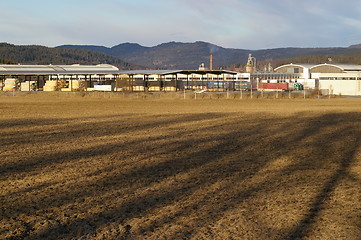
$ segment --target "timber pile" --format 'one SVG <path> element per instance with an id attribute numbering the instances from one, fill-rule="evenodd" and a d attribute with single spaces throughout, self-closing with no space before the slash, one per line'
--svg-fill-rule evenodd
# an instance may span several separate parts
<path id="1" fill-rule="evenodd" d="M 57 91 L 61 89 L 61 88 L 65 86 L 66 82 L 62 80 L 47 80 L 43 88 L 43 91 Z"/>
<path id="2" fill-rule="evenodd" d="M 16 91 L 18 87 L 18 84 L 17 79 L 13 78 L 7 78 L 9 79 L 5 79 L 4 88 L 3 86 L 3 91 Z"/>

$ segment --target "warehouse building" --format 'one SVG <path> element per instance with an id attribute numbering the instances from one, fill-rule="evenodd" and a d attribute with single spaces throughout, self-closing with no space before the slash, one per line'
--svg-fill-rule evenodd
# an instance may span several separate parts
<path id="1" fill-rule="evenodd" d="M 82 89 L 93 89 L 103 85 L 112 85 L 116 77 L 119 73 L 119 69 L 114 66 L 106 64 L 92 65 L 81 65 L 77 64 L 71 65 L 22 65 L 0 65 L 0 90 L 7 91 L 30 91 L 34 90 L 55 91 L 72 91 Z"/>
<path id="2" fill-rule="evenodd" d="M 143 70 L 121 71 L 117 68 L 111 65 L 104 64 L 94 65 L 83 65 L 75 64 L 73 65 L 0 65 L 0 90 L 5 91 L 78 91 L 82 90 L 87 91 L 176 91 L 186 89 L 192 90 L 201 89 L 208 89 L 211 91 L 223 91 L 226 89 L 236 90 L 241 88 L 241 82 L 246 85 L 249 80 L 249 76 L 235 72 L 224 70 L 209 70 L 205 69 L 191 70 Z"/>
<path id="3" fill-rule="evenodd" d="M 322 94 L 350 95 L 355 96 L 361 96 L 361 65 L 339 64 L 331 64 L 327 63 L 323 64 L 316 64 L 312 65 L 308 64 L 294 64 L 290 63 L 279 67 L 274 70 L 277 73 L 292 73 L 300 75 L 300 82 L 315 82 L 315 88 L 319 89 Z"/>
<path id="4" fill-rule="evenodd" d="M 0 65 L 0 90 L 5 91 L 146 91 L 169 91 L 190 90 L 219 91 L 262 90 L 281 91 L 286 90 L 319 89 L 322 94 L 348 95 L 361 96 L 361 65 L 331 64 L 290 64 L 279 66 L 272 72 L 253 72 L 243 73 L 225 70 L 212 70 L 201 68 L 194 70 L 141 70 L 121 71 L 116 67 L 108 64 L 90 65 Z M 295 88 L 301 84 L 303 88 Z"/>
<path id="5" fill-rule="evenodd" d="M 241 74 L 237 72 L 224 70 L 215 70 L 200 69 L 196 70 L 148 70 L 126 71 L 121 71 L 116 82 L 116 87 L 117 91 L 127 90 L 136 91 L 169 91 L 192 90 L 224 91 L 227 90 L 239 90 L 244 87 L 249 83 L 249 75 L 245 74 Z"/>

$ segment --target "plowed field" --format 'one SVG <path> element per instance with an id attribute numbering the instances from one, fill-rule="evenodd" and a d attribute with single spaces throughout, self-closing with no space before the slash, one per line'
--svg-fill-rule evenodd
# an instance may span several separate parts
<path id="1" fill-rule="evenodd" d="M 304 99 L 234 100 L 127 99 L 103 96 L 87 97 L 38 93 L 28 95 L 0 94 L 0 239 L 348 239 L 361 239 L 361 99 Z"/>

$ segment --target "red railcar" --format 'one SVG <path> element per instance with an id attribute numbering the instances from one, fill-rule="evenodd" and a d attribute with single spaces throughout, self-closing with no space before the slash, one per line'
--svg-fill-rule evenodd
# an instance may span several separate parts
<path id="1" fill-rule="evenodd" d="M 288 83 L 264 83 L 260 82 L 259 84 L 258 82 L 258 89 L 275 90 L 288 90 L 289 88 Z"/>

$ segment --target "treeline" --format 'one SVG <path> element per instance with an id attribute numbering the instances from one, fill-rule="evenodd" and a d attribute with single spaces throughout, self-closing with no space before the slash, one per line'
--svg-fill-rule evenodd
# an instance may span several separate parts
<path id="1" fill-rule="evenodd" d="M 339 64 L 354 64 L 361 65 L 361 51 L 357 52 L 339 55 L 319 55 L 305 56 L 293 57 L 295 58 L 281 59 L 273 60 L 272 63 L 272 67 L 276 67 L 289 63 L 295 63 L 316 64 L 328 63 Z M 263 61 L 259 64 L 263 63 L 266 63 L 268 61 Z"/>
<path id="2" fill-rule="evenodd" d="M 13 64 L 17 63 L 24 64 L 46 64 L 44 65 L 52 64 L 56 65 L 57 64 L 110 64 L 116 66 L 120 69 L 137 69 L 141 68 L 140 66 L 123 61 L 115 57 L 110 56 L 102 53 L 94 52 L 89 50 L 75 49 L 66 49 L 50 48 L 42 46 L 33 45 L 27 46 L 19 46 L 6 43 L 0 43 L 0 62 L 3 64 Z"/>
<path id="3" fill-rule="evenodd" d="M 267 69 L 270 64 L 272 68 L 275 68 L 285 64 L 293 63 L 306 64 L 321 64 L 325 63 L 334 64 L 354 64 L 361 65 L 361 50 L 357 50 L 356 52 L 338 55 L 334 54 L 321 55 L 313 55 L 301 56 L 290 58 L 276 59 L 272 59 L 262 60 L 257 62 L 257 69 L 263 71 L 261 70 Z M 246 62 L 241 63 L 228 66 L 225 66 L 226 69 L 230 69 L 245 70 Z"/>
<path id="4" fill-rule="evenodd" d="M 0 59 L 0 64 L 16 64 L 16 62 L 6 59 Z"/>

